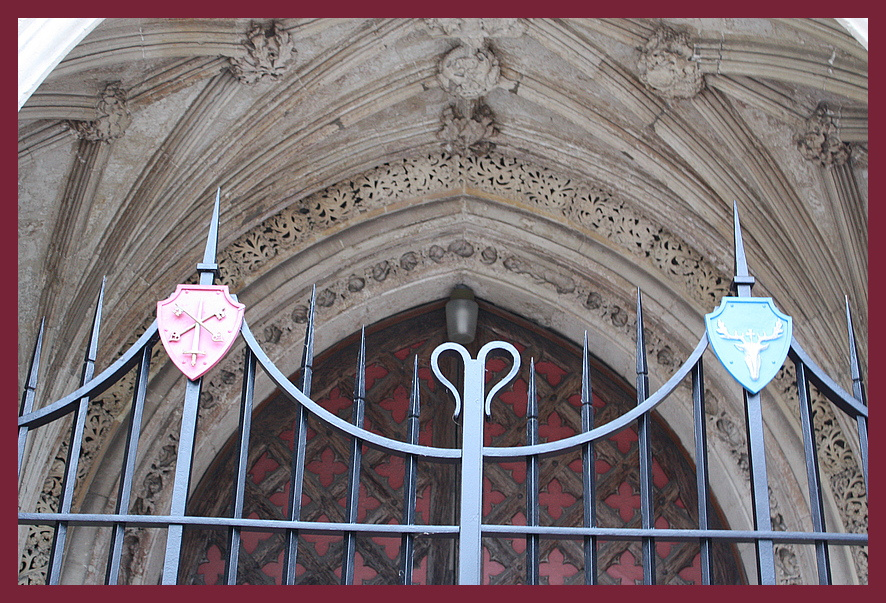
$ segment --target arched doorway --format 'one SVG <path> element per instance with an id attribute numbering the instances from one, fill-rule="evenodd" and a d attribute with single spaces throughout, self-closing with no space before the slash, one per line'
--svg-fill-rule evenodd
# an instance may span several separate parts
<path id="1" fill-rule="evenodd" d="M 413 356 L 417 354 L 421 384 L 420 444 L 457 448 L 460 425 L 452 419 L 453 401 L 427 368 L 431 351 L 446 339 L 444 299 L 396 315 L 367 328 L 366 410 L 364 427 L 390 437 L 405 439 Z M 476 339 L 468 347 L 474 354 L 486 341 L 512 341 L 525 360 L 517 379 L 498 397 L 484 431 L 485 446 L 509 446 L 525 444 L 529 358 L 535 359 L 541 442 L 560 439 L 580 432 L 581 349 L 554 333 L 481 299 Z M 244 517 L 286 519 L 295 409 L 285 396 L 274 392 L 255 411 L 249 458 Z M 301 519 L 309 521 L 340 521 L 344 520 L 350 441 L 310 420 Z M 597 519 L 600 526 L 640 526 L 637 433 L 631 426 L 596 446 Z M 690 458 L 663 421 L 655 417 L 653 439 L 656 528 L 697 528 L 694 471 Z M 368 523 L 398 523 L 403 513 L 404 460 L 363 447 L 358 521 Z M 582 526 L 583 512 L 580 451 L 540 461 L 540 520 L 543 525 Z M 313 393 L 319 404 L 350 421 L 354 373 L 360 334 L 355 332 L 321 354 L 314 363 Z M 483 523 L 526 524 L 525 462 L 486 463 L 484 475 Z M 458 465 L 419 463 L 416 523 L 449 524 L 457 522 Z M 225 531 L 192 529 L 185 537 L 181 583 L 221 583 L 228 546 Z M 214 459 L 193 493 L 188 513 L 222 516 L 229 512 L 233 492 L 236 434 Z M 243 531 L 238 575 L 243 583 L 264 584 L 281 583 L 283 534 Z M 300 535 L 297 582 L 307 584 L 337 584 L 341 578 L 342 536 Z M 356 539 L 355 584 L 397 584 L 399 538 L 366 537 Z M 525 539 L 483 538 L 483 582 L 490 584 L 519 584 L 525 582 Z M 456 581 L 456 538 L 417 538 L 413 581 L 422 584 L 451 584 Z M 592 358 L 593 400 L 597 425 L 611 421 L 636 404 L 634 389 L 601 361 Z M 584 584 L 582 540 L 542 540 L 540 550 L 542 583 Z M 642 579 L 639 542 L 600 542 L 598 580 L 603 584 L 630 584 Z M 700 583 L 697 543 L 659 543 L 656 548 L 658 583 Z M 733 545 L 715 546 L 715 584 L 745 583 L 742 567 Z M 505 361 L 493 357 L 486 365 L 490 375 L 507 369 Z M 726 525 L 715 500 L 714 528 Z"/>

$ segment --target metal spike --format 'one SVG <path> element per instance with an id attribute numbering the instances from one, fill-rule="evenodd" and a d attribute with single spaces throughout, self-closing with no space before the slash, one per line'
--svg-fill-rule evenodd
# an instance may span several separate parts
<path id="1" fill-rule="evenodd" d="M 538 418 L 538 405 L 536 383 L 536 377 L 534 365 L 534 358 L 531 358 L 530 363 L 530 369 L 528 390 L 527 397 L 528 395 L 527 410 L 527 418 Z"/>
<path id="2" fill-rule="evenodd" d="M 28 375 L 22 397 L 20 408 L 20 417 L 32 412 L 33 408 L 43 342 L 45 322 L 45 316 L 41 321 L 30 364 Z M 18 472 L 20 473 L 27 436 L 29 429 L 26 425 L 19 428 L 18 443 Z"/>
<path id="3" fill-rule="evenodd" d="M 592 397 L 590 383 L 589 349 L 587 329 L 584 333 L 582 360 L 582 380 L 581 401 L 582 405 L 588 405 L 592 404 Z"/>
<path id="4" fill-rule="evenodd" d="M 305 395 L 310 396 L 311 383 L 314 352 L 314 328 L 316 297 L 316 285 L 313 285 L 308 314 L 303 354 L 302 369 L 302 385 L 301 390 Z"/>
<path id="5" fill-rule="evenodd" d="M 636 371 L 638 375 L 646 375 L 648 371 L 645 347 L 645 336 L 643 324 L 642 303 L 641 289 L 637 287 L 637 299 L 636 310 L 637 314 L 636 329 Z"/>
<path id="6" fill-rule="evenodd" d="M 846 294 L 845 302 L 848 337 L 849 343 L 851 376 L 853 383 L 853 389 L 856 389 L 856 384 L 861 384 L 861 376 L 860 367 L 857 354 L 857 346 L 854 331 L 849 300 Z"/>
<path id="7" fill-rule="evenodd" d="M 23 415 L 31 412 L 33 408 L 33 393 L 36 388 L 45 327 L 45 316 L 41 321 L 31 360 L 20 412 Z"/>
<path id="8" fill-rule="evenodd" d="M 751 289 L 755 282 L 755 278 L 748 274 L 746 256 L 743 244 L 737 201 L 733 201 L 734 227 L 735 255 L 735 270 L 733 282 L 736 288 L 737 295 L 740 297 L 747 297 L 751 296 Z"/>
<path id="9" fill-rule="evenodd" d="M 85 361 L 91 363 L 95 362 L 97 355 L 99 332 L 103 304 L 103 300 L 106 282 L 106 276 L 103 278 L 97 302 L 91 330 L 89 343 L 86 355 Z"/>
<path id="10" fill-rule="evenodd" d="M 410 397 L 410 403 L 408 411 L 408 418 L 418 418 L 420 411 L 420 384 L 418 372 L 418 358 L 415 354 L 414 359 L 412 386 Z"/>
<path id="11" fill-rule="evenodd" d="M 218 188 L 215 201 L 206 244 L 204 252 L 203 261 L 197 265 L 197 269 L 200 273 L 200 285 L 210 285 L 214 283 L 214 278 L 218 271 L 218 266 L 216 262 L 216 257 L 218 238 L 220 195 L 220 188 Z"/>
<path id="12" fill-rule="evenodd" d="M 365 324 L 361 329 L 361 335 L 360 346 L 358 356 L 357 371 L 355 381 L 354 400 L 364 400 L 365 398 Z"/>

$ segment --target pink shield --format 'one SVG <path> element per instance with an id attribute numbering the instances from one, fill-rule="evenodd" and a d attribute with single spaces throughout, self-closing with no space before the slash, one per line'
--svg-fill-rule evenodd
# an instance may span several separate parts
<path id="1" fill-rule="evenodd" d="M 231 299 L 227 285 L 191 285 L 179 284 L 171 297 L 157 303 L 158 328 L 163 345 L 175 365 L 191 380 L 196 380 L 217 364 L 232 346 L 239 332 L 246 306 Z"/>

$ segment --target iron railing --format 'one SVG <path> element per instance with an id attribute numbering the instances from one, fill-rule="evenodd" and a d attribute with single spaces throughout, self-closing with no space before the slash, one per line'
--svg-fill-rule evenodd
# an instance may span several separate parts
<path id="1" fill-rule="evenodd" d="M 228 530 L 230 543 L 224 582 L 236 585 L 241 530 L 271 531 L 285 534 L 282 584 L 296 584 L 299 534 L 343 535 L 342 584 L 353 583 L 356 536 L 400 536 L 399 582 L 411 585 L 415 539 L 418 535 L 459 539 L 458 584 L 480 584 L 482 567 L 481 540 L 483 536 L 526 538 L 526 584 L 539 584 L 539 539 L 573 539 L 583 542 L 585 584 L 597 584 L 599 572 L 597 553 L 600 540 L 639 541 L 641 545 L 644 584 L 655 583 L 655 542 L 698 542 L 703 584 L 712 582 L 712 544 L 718 542 L 755 544 L 758 581 L 764 585 L 777 582 L 773 548 L 776 543 L 815 545 L 818 583 L 831 584 L 830 545 L 866 546 L 867 533 L 837 533 L 826 529 L 812 415 L 810 383 L 836 407 L 857 423 L 861 464 L 867 487 L 867 410 L 848 300 L 846 304 L 852 384 L 851 395 L 824 373 L 792 338 L 789 355 L 795 366 L 813 531 L 776 531 L 771 523 L 760 395 L 744 390 L 754 525 L 752 530 L 710 529 L 710 519 L 703 355 L 710 342 L 704 333 L 692 353 L 659 390 L 649 394 L 641 293 L 637 291 L 636 372 L 637 407 L 604 425 L 595 426 L 587 333 L 583 345 L 581 400 L 581 433 L 555 441 L 539 444 L 534 362 L 530 371 L 526 446 L 483 447 L 483 421 L 494 395 L 515 375 L 521 361 L 515 347 L 505 342 L 488 342 L 475 359 L 457 343 L 442 344 L 432 353 L 431 364 L 438 379 L 453 393 L 462 425 L 461 448 L 438 448 L 418 444 L 419 391 L 418 358 L 414 359 L 413 380 L 407 419 L 408 441 L 393 440 L 362 428 L 365 398 L 365 331 L 360 343 L 351 423 L 329 412 L 311 398 L 315 297 L 312 293 L 305 338 L 300 387 L 293 384 L 271 361 L 244 320 L 240 332 L 246 345 L 240 407 L 235 488 L 231 517 L 187 516 L 186 507 L 202 378 L 186 383 L 170 510 L 167 515 L 131 515 L 129 508 L 152 349 L 160 337 L 156 320 L 118 360 L 94 376 L 104 283 L 98 301 L 79 388 L 67 396 L 34 411 L 43 329 L 41 322 L 23 395 L 19 420 L 18 465 L 20 473 L 28 432 L 71 415 L 73 424 L 57 513 L 19 512 L 19 524 L 55 527 L 46 581 L 56 585 L 60 579 L 69 526 L 104 526 L 112 528 L 105 583 L 117 584 L 120 576 L 124 528 L 129 527 L 166 528 L 167 540 L 161 583 L 174 585 L 179 579 L 183 529 L 188 526 Z M 258 366 L 297 408 L 287 520 L 242 517 L 255 382 Z M 651 412 L 687 378 L 691 380 L 694 427 L 698 529 L 663 529 L 654 527 L 652 456 L 650 441 Z M 88 404 L 134 368 L 136 379 L 114 513 L 77 513 L 71 508 Z M 352 440 L 345 522 L 303 521 L 300 516 L 305 467 L 307 423 L 310 414 Z M 604 527 L 597 524 L 594 443 L 637 422 L 638 438 L 641 528 Z M 405 458 L 404 510 L 401 524 L 367 524 L 357 522 L 361 452 L 363 444 Z M 539 525 L 539 459 L 575 450 L 581 451 L 584 521 L 581 527 Z M 483 462 L 522 459 L 526 461 L 526 525 L 493 525 L 481 523 Z M 461 464 L 460 516 L 457 525 L 415 524 L 417 461 Z M 200 285 L 212 284 L 217 271 L 218 200 L 217 196 L 203 260 L 197 265 Z M 493 348 L 508 351 L 513 363 L 509 374 L 486 395 L 483 377 L 486 356 Z M 734 284 L 739 297 L 750 297 L 754 279 L 748 275 L 736 206 L 734 210 L 735 262 Z M 464 363 L 463 388 L 453 386 L 437 368 L 438 357 L 446 351 L 460 354 Z"/>

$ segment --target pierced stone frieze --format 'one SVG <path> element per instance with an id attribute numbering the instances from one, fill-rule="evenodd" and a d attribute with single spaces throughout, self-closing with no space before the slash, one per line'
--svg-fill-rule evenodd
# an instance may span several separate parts
<path id="1" fill-rule="evenodd" d="M 96 106 L 96 119 L 89 121 L 69 121 L 66 125 L 78 138 L 96 142 L 108 142 L 123 136 L 127 127 L 131 124 L 132 117 L 127 105 L 126 92 L 118 81 L 106 86 Z"/>
<path id="2" fill-rule="evenodd" d="M 642 48 L 638 66 L 640 80 L 663 98 L 691 98 L 702 90 L 705 83 L 696 58 L 688 34 L 676 32 L 667 28 L 658 28 Z"/>
<path id="3" fill-rule="evenodd" d="M 495 116 L 489 107 L 480 102 L 477 107 L 473 109 L 472 114 L 468 117 L 463 116 L 458 108 L 453 105 L 446 107 L 442 114 L 443 128 L 437 133 L 437 137 L 443 144 L 443 149 L 448 153 L 458 153 L 465 154 L 469 151 L 478 155 L 486 155 L 494 149 L 495 145 L 490 139 L 496 136 L 498 132 L 495 123 Z"/>
<path id="4" fill-rule="evenodd" d="M 851 153 L 850 146 L 839 138 L 839 130 L 833 114 L 825 103 L 820 103 L 811 116 L 806 120 L 805 129 L 797 138 L 797 147 L 803 157 L 822 166 L 843 165 L 849 160 Z"/>
<path id="5" fill-rule="evenodd" d="M 232 73 L 242 82 L 246 84 L 254 84 L 266 77 L 272 80 L 277 80 L 285 73 L 293 56 L 296 52 L 290 34 L 276 22 L 272 22 L 266 26 L 257 23 L 253 23 L 243 44 L 247 50 L 246 56 L 240 57 L 230 57 Z"/>
<path id="6" fill-rule="evenodd" d="M 314 194 L 283 210 L 243 235 L 220 253 L 219 262 L 222 282 L 237 290 L 253 272 L 261 269 L 277 256 L 296 245 L 304 245 L 322 235 L 323 230 L 396 200 L 453 189 L 465 183 L 474 188 L 531 205 L 553 217 L 602 235 L 628 253 L 658 268 L 671 280 L 681 284 L 691 297 L 706 307 L 716 307 L 720 297 L 728 293 L 730 280 L 683 240 L 599 187 L 579 182 L 546 169 L 515 159 L 497 155 L 467 156 L 440 154 L 400 160 L 379 167 Z M 439 259 L 446 250 L 429 250 L 430 259 Z"/>

